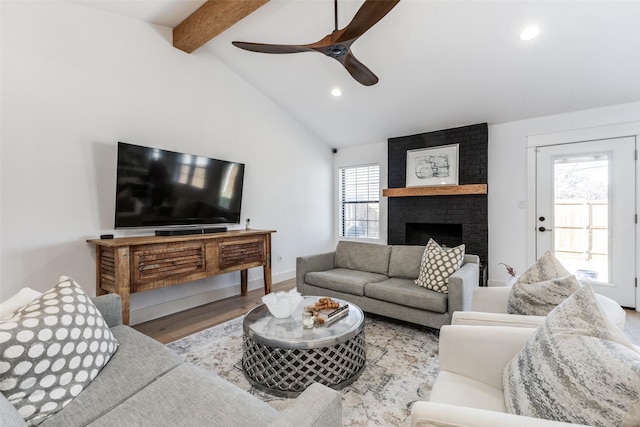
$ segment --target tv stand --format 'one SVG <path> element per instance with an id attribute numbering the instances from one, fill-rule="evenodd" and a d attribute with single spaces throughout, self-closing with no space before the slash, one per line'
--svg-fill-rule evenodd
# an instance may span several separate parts
<path id="1" fill-rule="evenodd" d="M 195 228 L 173 229 L 163 229 L 155 231 L 155 236 L 175 236 L 188 235 L 207 234 L 216 233 L 227 232 L 227 227 L 221 227 Z"/>
<path id="2" fill-rule="evenodd" d="M 249 268 L 263 266 L 264 294 L 271 293 L 271 235 L 274 230 L 235 230 L 231 231 L 181 235 L 117 238 L 113 239 L 92 239 L 87 242 L 96 245 L 96 294 L 117 293 L 122 298 L 122 311 L 123 323 L 128 325 L 130 320 L 130 294 L 196 280 L 236 271 L 240 271 L 241 287 L 241 295 L 245 296 L 247 292 Z"/>

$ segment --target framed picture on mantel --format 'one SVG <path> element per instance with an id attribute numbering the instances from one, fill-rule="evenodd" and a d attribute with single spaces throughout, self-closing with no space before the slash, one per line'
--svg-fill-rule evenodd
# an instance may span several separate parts
<path id="1" fill-rule="evenodd" d="M 427 186 L 458 185 L 458 157 L 459 143 L 450 145 L 410 150 L 407 151 L 406 175 L 406 187 Z"/>

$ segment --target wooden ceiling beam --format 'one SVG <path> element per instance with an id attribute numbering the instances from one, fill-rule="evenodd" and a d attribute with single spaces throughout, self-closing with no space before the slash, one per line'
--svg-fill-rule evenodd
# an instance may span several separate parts
<path id="1" fill-rule="evenodd" d="M 208 0 L 203 5 L 173 29 L 173 46 L 188 53 L 192 52 L 257 9 L 268 2 L 270 0 Z"/>

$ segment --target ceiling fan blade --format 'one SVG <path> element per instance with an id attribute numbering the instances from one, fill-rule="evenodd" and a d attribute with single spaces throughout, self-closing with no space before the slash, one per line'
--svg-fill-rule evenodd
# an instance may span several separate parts
<path id="1" fill-rule="evenodd" d="M 398 4 L 400 0 L 366 0 L 349 24 L 346 26 L 336 42 L 343 42 L 358 38 L 379 21 Z"/>
<path id="2" fill-rule="evenodd" d="M 392 10 L 400 0 L 365 0 L 349 24 L 342 30 L 337 29 L 322 39 L 315 43 L 303 45 L 283 45 L 233 41 L 232 45 L 245 50 L 262 53 L 281 54 L 315 51 L 322 53 L 335 59 L 341 63 L 354 79 L 363 85 L 370 86 L 378 82 L 377 76 L 363 64 L 354 57 L 350 50 L 351 44 Z M 337 25 L 337 14 L 336 16 L 336 27 Z"/>
<path id="3" fill-rule="evenodd" d="M 379 80 L 377 76 L 363 64 L 355 58 L 355 56 L 350 52 L 343 56 L 344 59 L 340 61 L 344 66 L 345 68 L 354 79 L 360 83 L 365 86 L 370 86 L 376 84 Z"/>
<path id="4" fill-rule="evenodd" d="M 233 41 L 232 44 L 237 47 L 246 50 L 255 52 L 277 54 L 282 54 L 304 52 L 311 51 L 315 50 L 308 47 L 301 45 L 288 45 L 268 44 L 245 42 Z"/>

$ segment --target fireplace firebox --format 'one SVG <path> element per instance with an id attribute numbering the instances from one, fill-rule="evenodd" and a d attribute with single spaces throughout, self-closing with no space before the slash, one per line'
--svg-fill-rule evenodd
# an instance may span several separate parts
<path id="1" fill-rule="evenodd" d="M 449 247 L 454 247 L 464 243 L 462 239 L 462 224 L 423 223 L 406 223 L 405 243 L 409 245 L 425 245 L 431 237 L 441 245 Z"/>

